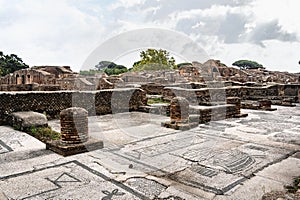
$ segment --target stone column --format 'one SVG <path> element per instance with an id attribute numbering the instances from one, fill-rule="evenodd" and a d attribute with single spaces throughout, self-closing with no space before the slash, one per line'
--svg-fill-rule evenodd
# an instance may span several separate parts
<path id="1" fill-rule="evenodd" d="M 76 144 L 86 142 L 88 139 L 88 113 L 85 109 L 76 107 L 72 107 L 64 110 L 60 112 L 61 133 L 61 139 L 63 143 L 72 144 Z"/>
<path id="2" fill-rule="evenodd" d="M 181 97 L 176 97 L 172 99 L 170 105 L 170 114 L 171 122 L 188 122 L 189 116 L 189 103 L 185 98 Z"/>

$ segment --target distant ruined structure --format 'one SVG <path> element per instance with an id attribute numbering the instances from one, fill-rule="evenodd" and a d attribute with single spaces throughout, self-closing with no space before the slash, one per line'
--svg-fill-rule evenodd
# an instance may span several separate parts
<path id="1" fill-rule="evenodd" d="M 70 90 L 91 90 L 95 88 L 94 84 L 90 82 L 83 78 L 79 77 L 78 73 L 72 71 L 69 66 L 36 66 L 31 68 L 19 70 L 0 78 L 0 91 L 37 91 Z"/>
<path id="2" fill-rule="evenodd" d="M 41 66 L 20 70 L 0 78 L 0 91 L 28 91 L 26 92 L 0 92 L 0 124 L 10 124 L 14 112 L 30 111 L 45 113 L 50 119 L 58 118 L 58 114 L 63 110 L 73 107 L 85 108 L 89 115 L 97 115 L 136 111 L 170 116 L 170 120 L 162 122 L 162 126 L 180 130 L 192 129 L 200 124 L 229 118 L 246 117 L 248 113 L 242 113 L 240 109 L 251 109 L 269 111 L 277 110 L 271 105 L 294 106 L 300 102 L 300 75 L 286 72 L 275 72 L 262 69 L 238 69 L 234 67 L 228 67 L 219 61 L 211 59 L 203 63 L 195 62 L 184 64 L 175 70 L 163 70 L 134 72 L 132 71 L 117 75 L 108 76 L 104 73 L 93 77 L 89 76 L 81 76 L 77 73 L 72 71 L 69 66 Z"/>

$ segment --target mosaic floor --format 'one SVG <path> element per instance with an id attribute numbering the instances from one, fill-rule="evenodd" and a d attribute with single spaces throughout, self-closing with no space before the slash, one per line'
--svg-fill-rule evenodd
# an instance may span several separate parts
<path id="1" fill-rule="evenodd" d="M 230 119 L 200 125 L 193 129 L 186 131 L 177 131 L 161 127 L 160 123 L 169 118 L 145 113 L 126 113 L 93 117 L 89 118 L 89 135 L 104 141 L 104 148 L 99 150 L 67 157 L 63 157 L 45 149 L 45 145 L 28 135 L 5 126 L 0 127 L 0 198 L 15 199 L 148 199 L 260 199 L 264 193 L 274 190 L 283 190 L 284 186 L 291 183 L 294 177 L 300 176 L 300 105 L 294 108 L 284 107 L 276 107 L 277 111 L 262 111 L 242 110 L 250 115 L 246 118 Z M 59 120 L 48 122 L 54 129 L 59 130 Z"/>

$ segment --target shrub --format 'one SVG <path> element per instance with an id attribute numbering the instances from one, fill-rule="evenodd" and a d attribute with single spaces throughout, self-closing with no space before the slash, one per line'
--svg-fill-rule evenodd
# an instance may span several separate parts
<path id="1" fill-rule="evenodd" d="M 60 133 L 57 132 L 53 130 L 49 127 L 31 127 L 28 131 L 29 134 L 38 139 L 44 142 L 50 140 L 59 140 L 60 138 Z"/>

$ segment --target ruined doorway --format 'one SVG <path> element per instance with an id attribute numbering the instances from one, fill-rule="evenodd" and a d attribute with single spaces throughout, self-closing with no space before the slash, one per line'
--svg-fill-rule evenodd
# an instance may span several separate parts
<path id="1" fill-rule="evenodd" d="M 19 75 L 17 73 L 16 78 L 16 84 L 19 84 L 19 80 L 18 82 L 19 78 Z"/>
<path id="2" fill-rule="evenodd" d="M 20 83 L 25 84 L 25 75 L 22 75 L 22 82 Z"/>

